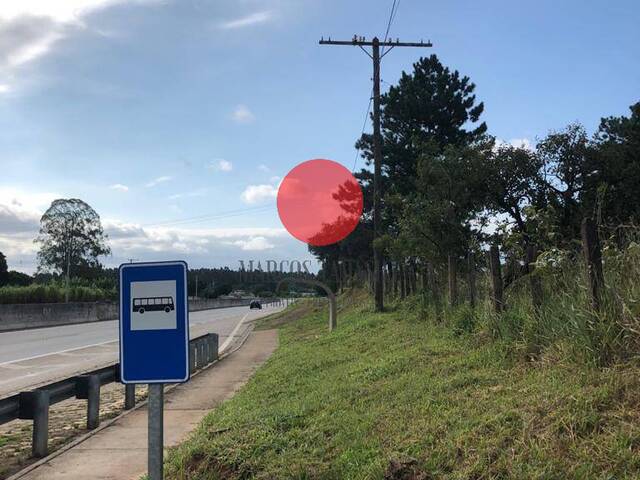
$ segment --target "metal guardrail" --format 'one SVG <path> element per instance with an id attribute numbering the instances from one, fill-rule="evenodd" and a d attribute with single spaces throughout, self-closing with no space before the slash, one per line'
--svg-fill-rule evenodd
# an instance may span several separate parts
<path id="1" fill-rule="evenodd" d="M 41 458 L 47 455 L 49 406 L 71 398 L 87 399 L 87 429 L 91 430 L 99 427 L 100 386 L 119 381 L 119 362 L 108 366 L 46 385 L 39 387 L 34 390 L 22 392 L 0 400 L 0 425 L 18 419 L 28 419 L 33 421 L 32 456 Z M 218 335 L 214 333 L 209 333 L 190 340 L 190 369 L 192 373 L 210 364 L 218 358 Z M 124 385 L 125 393 L 125 410 L 135 407 L 135 385 Z"/>
<path id="2" fill-rule="evenodd" d="M 0 399 L 0 425 L 18 419 L 33 420 L 32 456 L 40 458 L 48 454 L 48 422 L 50 406 L 71 398 L 87 399 L 87 429 L 91 430 L 99 427 L 100 386 L 119 381 L 119 362 L 105 367 L 45 385 L 33 390 L 23 392 Z M 191 374 L 218 359 L 218 334 L 209 333 L 190 340 L 189 347 L 189 366 Z M 125 393 L 124 410 L 132 409 L 135 405 L 135 384 L 124 385 Z M 262 305 L 284 305 L 283 299 L 261 299 Z M 287 298 L 286 305 L 290 304 Z"/>

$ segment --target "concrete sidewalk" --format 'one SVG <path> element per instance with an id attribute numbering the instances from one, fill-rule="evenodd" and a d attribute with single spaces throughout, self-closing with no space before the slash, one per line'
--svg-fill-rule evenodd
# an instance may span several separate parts
<path id="1" fill-rule="evenodd" d="M 20 478 L 26 480 L 65 480 L 80 479 L 121 480 L 138 479 L 147 471 L 147 411 L 146 406 L 123 417 L 79 444 L 46 462 Z M 177 445 L 195 428 L 208 411 L 230 397 L 243 386 L 259 366 L 270 356 L 277 346 L 277 330 L 252 332 L 241 348 L 184 384 L 165 394 L 164 432 L 165 447 Z"/>

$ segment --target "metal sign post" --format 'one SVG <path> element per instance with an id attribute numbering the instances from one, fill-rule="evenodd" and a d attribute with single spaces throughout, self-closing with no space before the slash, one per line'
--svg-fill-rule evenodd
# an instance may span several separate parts
<path id="1" fill-rule="evenodd" d="M 164 385 L 159 383 L 154 384 L 149 384 L 148 423 L 148 476 L 149 480 L 163 480 L 163 415 Z"/>
<path id="2" fill-rule="evenodd" d="M 163 480 L 163 413 L 164 383 L 185 383 L 189 378 L 189 337 L 187 279 L 187 266 L 185 262 L 132 263 L 120 265 L 120 377 L 123 384 L 147 383 L 149 387 L 148 420 L 148 474 L 150 480 Z"/>

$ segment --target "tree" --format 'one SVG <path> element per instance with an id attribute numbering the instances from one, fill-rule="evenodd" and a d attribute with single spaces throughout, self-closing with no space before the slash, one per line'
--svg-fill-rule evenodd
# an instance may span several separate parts
<path id="1" fill-rule="evenodd" d="M 545 185 L 547 205 L 557 213 L 556 220 L 560 238 L 570 242 L 579 236 L 580 224 L 584 212 L 581 200 L 585 192 L 587 176 L 590 172 L 589 165 L 593 154 L 593 150 L 583 126 L 576 122 L 567 126 L 564 130 L 551 133 L 537 144 L 537 153 L 542 163 L 542 179 Z"/>
<path id="2" fill-rule="evenodd" d="M 14 286 L 27 286 L 33 283 L 34 279 L 30 276 L 24 273 L 12 270 L 8 272 L 8 277 L 7 284 Z"/>
<path id="3" fill-rule="evenodd" d="M 507 215 L 507 222 L 514 227 L 524 238 L 527 243 L 533 233 L 529 231 L 525 211 L 527 207 L 542 207 L 544 203 L 544 183 L 541 175 L 542 161 L 536 153 L 528 149 L 509 145 L 500 145 L 483 156 L 478 167 L 483 173 L 483 186 L 486 208 L 494 215 Z"/>
<path id="4" fill-rule="evenodd" d="M 412 198 L 419 186 L 419 161 L 429 170 L 427 153 L 433 156 L 436 169 L 440 167 L 438 156 L 451 146 L 463 147 L 480 140 L 488 128 L 484 122 L 478 123 L 484 108 L 482 103 L 476 103 L 475 86 L 467 77 L 442 65 L 435 54 L 415 62 L 412 73 L 403 73 L 397 86 L 392 86 L 387 93 L 381 96 L 381 132 L 383 139 L 383 153 L 381 187 L 385 195 L 382 200 L 382 229 L 388 236 L 385 241 L 388 246 L 395 245 L 394 250 L 399 253 L 397 247 L 406 243 L 393 240 L 400 234 L 400 220 L 404 215 L 405 209 L 420 204 Z M 357 228 L 348 239 L 340 243 L 341 247 L 313 247 L 309 250 L 322 260 L 334 262 L 337 258 L 349 254 L 347 244 L 357 245 L 361 262 L 372 253 L 371 214 L 373 194 L 372 187 L 372 172 L 368 169 L 363 169 L 356 174 L 364 195 L 364 213 L 360 221 L 361 228 Z M 373 136 L 365 133 L 356 143 L 369 167 L 373 161 Z M 368 248 L 361 248 L 364 240 L 369 242 Z"/>
<path id="5" fill-rule="evenodd" d="M 594 140 L 596 150 L 586 182 L 588 188 L 585 200 L 590 208 L 596 212 L 609 223 L 622 223 L 633 219 L 640 220 L 640 190 L 637 185 L 640 177 L 640 101 L 630 107 L 631 117 L 610 117 L 602 119 Z"/>
<path id="6" fill-rule="evenodd" d="M 45 271 L 52 270 L 59 274 L 66 274 L 67 282 L 73 272 L 79 269 L 88 268 L 97 268 L 101 266 L 98 257 L 110 254 L 112 250 L 106 245 L 107 237 L 103 230 L 99 215 L 90 206 L 80 199 L 58 199 L 53 201 L 51 205 L 41 218 L 41 226 L 39 234 L 35 242 L 41 245 L 38 253 L 39 271 Z"/>
<path id="7" fill-rule="evenodd" d="M 1 252 L 0 253 L 0 287 L 1 287 L 7 284 L 9 276 L 8 275 L 8 267 L 5 255 Z"/>
<path id="8" fill-rule="evenodd" d="M 493 144 L 492 139 L 484 139 L 468 146 L 447 146 L 442 153 L 438 153 L 439 146 L 435 145 L 427 146 L 418 164 L 416 188 L 412 195 L 408 196 L 401 221 L 401 242 L 408 246 L 408 253 L 426 259 L 442 261 L 450 255 L 455 257 L 465 254 L 472 242 L 472 221 L 477 220 L 484 208 L 484 185 L 485 172 L 478 167 L 480 158 L 487 156 Z"/>
<path id="9" fill-rule="evenodd" d="M 381 131 L 383 138 L 383 176 L 387 178 L 383 186 L 386 192 L 409 193 L 413 190 L 418 159 L 425 144 L 435 145 L 438 151 L 442 151 L 448 146 L 455 145 L 460 146 L 470 144 L 478 140 L 485 134 L 487 127 L 484 121 L 476 126 L 484 109 L 483 102 L 476 105 L 475 86 L 467 76 L 463 76 L 456 70 L 452 71 L 441 63 L 435 54 L 428 57 L 424 57 L 414 64 L 412 74 L 403 73 L 397 86 L 392 86 L 387 93 L 381 96 Z M 356 145 L 363 150 L 363 155 L 369 165 L 373 159 L 373 136 L 368 134 L 363 136 Z"/>

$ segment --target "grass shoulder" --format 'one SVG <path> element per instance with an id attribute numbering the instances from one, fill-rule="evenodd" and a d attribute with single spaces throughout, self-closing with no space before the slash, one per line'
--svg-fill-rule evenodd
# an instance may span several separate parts
<path id="1" fill-rule="evenodd" d="M 470 335 L 455 336 L 450 330 L 421 320 L 402 307 L 380 314 L 372 313 L 370 304 L 361 297 L 341 309 L 337 331 L 328 333 L 326 307 L 303 302 L 283 314 L 266 319 L 261 328 L 280 327 L 280 347 L 237 395 L 210 413 L 187 441 L 171 451 L 167 463 L 168 479 L 262 478 L 391 479 L 546 478 L 640 478 L 639 368 L 630 365 L 605 369 L 554 362 L 526 362 L 515 360 L 506 343 L 484 341 Z"/>

